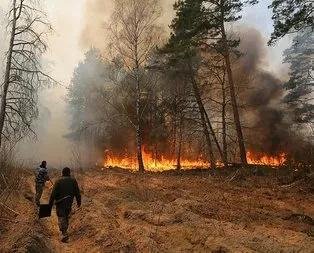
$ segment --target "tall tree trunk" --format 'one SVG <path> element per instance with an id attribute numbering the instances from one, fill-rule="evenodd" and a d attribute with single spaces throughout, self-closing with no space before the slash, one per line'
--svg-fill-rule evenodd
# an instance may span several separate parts
<path id="1" fill-rule="evenodd" d="M 137 97 L 136 102 L 136 114 L 137 118 L 136 137 L 137 155 L 139 172 L 143 173 L 145 171 L 143 162 L 142 153 L 142 145 L 141 126 L 141 113 L 140 100 L 141 96 L 140 83 L 139 70 L 139 66 L 137 66 L 136 73 L 136 93 Z"/>
<path id="2" fill-rule="evenodd" d="M 154 88 L 154 102 L 153 100 L 154 104 L 153 106 L 154 110 L 153 108 L 154 117 L 153 124 L 155 124 L 151 126 L 152 128 L 152 129 L 159 124 L 157 124 L 157 93 L 156 88 L 157 90 L 157 84 Z M 158 142 L 159 138 L 156 136 L 154 146 L 154 159 L 155 167 L 157 167 L 158 151 Z"/>
<path id="3" fill-rule="evenodd" d="M 143 172 L 145 171 L 143 162 L 142 153 L 142 144 L 141 127 L 140 110 L 140 92 L 137 91 L 137 101 L 136 105 L 137 109 L 137 123 L 136 134 L 136 138 L 137 152 L 138 164 L 139 172 Z M 137 89 L 139 89 L 139 84 L 137 84 Z"/>
<path id="4" fill-rule="evenodd" d="M 173 121 L 174 123 L 172 126 L 172 142 L 173 144 L 171 146 L 171 155 L 174 155 L 177 149 L 177 125 L 175 117 L 172 119 L 172 123 Z"/>
<path id="5" fill-rule="evenodd" d="M 7 58 L 5 70 L 5 75 L 4 82 L 1 94 L 1 98 L 0 119 L 0 146 L 1 148 L 2 140 L 2 135 L 4 126 L 6 109 L 7 95 L 10 82 L 10 74 L 12 57 L 13 47 L 14 43 L 16 26 L 17 16 L 16 17 L 17 11 L 16 4 L 16 0 L 13 0 L 13 4 L 12 13 L 13 16 L 11 33 L 9 46 Z"/>
<path id="6" fill-rule="evenodd" d="M 179 141 L 178 145 L 177 160 L 177 164 L 176 169 L 179 170 L 181 169 L 181 158 L 182 142 L 182 119 L 180 115 L 179 131 Z"/>
<path id="7" fill-rule="evenodd" d="M 140 76 L 140 66 L 138 56 L 138 42 L 137 38 L 134 42 L 135 63 L 136 86 L 136 112 L 137 120 L 136 135 L 137 155 L 139 172 L 142 173 L 145 171 L 143 162 L 142 153 L 142 139 L 141 118 L 141 97 Z"/>
<path id="8" fill-rule="evenodd" d="M 222 150 L 215 133 L 211 123 L 209 119 L 208 115 L 204 107 L 204 111 L 207 123 L 209 127 L 213 137 L 219 153 L 223 163 L 224 163 L 225 166 L 227 166 L 227 160 L 226 160 L 224 155 L 223 154 Z"/>
<path id="9" fill-rule="evenodd" d="M 230 93 L 235 123 L 238 141 L 241 161 L 243 165 L 247 165 L 247 161 L 246 154 L 245 145 L 242 130 L 240 119 L 237 102 L 236 97 L 232 70 L 230 60 L 230 54 L 224 25 L 223 21 L 222 22 L 221 29 L 222 36 L 222 40 L 224 45 L 224 50 L 223 54 L 225 59 L 226 67 L 228 78 L 230 90 Z M 224 14 L 222 14 L 222 20 L 225 20 L 224 19 Z"/>
<path id="10" fill-rule="evenodd" d="M 228 161 L 227 145 L 226 130 L 227 132 L 226 127 L 226 91 L 225 86 L 223 81 L 222 86 L 222 100 L 223 98 L 222 107 L 222 131 L 223 149 L 223 153 L 224 159 L 227 163 Z"/>
<path id="11" fill-rule="evenodd" d="M 211 167 L 214 168 L 216 167 L 216 161 L 214 156 L 213 149 L 210 137 L 210 134 L 207 127 L 205 116 L 205 112 L 199 89 L 197 84 L 195 80 L 192 80 L 192 84 L 195 97 L 199 108 L 203 130 L 206 140 L 208 148 Z"/>
<path id="12" fill-rule="evenodd" d="M 155 142 L 153 145 L 154 148 L 153 153 L 154 165 L 156 169 L 157 166 L 158 152 L 158 144 Z"/>

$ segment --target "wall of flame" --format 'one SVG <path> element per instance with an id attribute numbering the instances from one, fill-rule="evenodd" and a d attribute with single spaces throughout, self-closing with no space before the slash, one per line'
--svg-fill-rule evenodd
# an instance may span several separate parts
<path id="1" fill-rule="evenodd" d="M 159 159 L 154 158 L 153 153 L 143 151 L 143 159 L 144 165 L 146 170 L 153 171 L 162 171 L 167 170 L 176 169 L 177 161 L 176 159 L 168 159 L 163 156 Z M 105 150 L 105 156 L 104 167 L 117 167 L 131 169 L 136 171 L 138 167 L 137 158 L 135 155 L 130 155 L 126 154 L 122 157 L 114 156 L 110 150 Z M 264 154 L 255 154 L 249 151 L 247 154 L 247 159 L 249 164 L 257 165 L 280 166 L 284 164 L 287 160 L 286 155 L 284 152 L 276 156 L 271 156 Z M 199 158 L 195 160 L 185 159 L 184 157 L 180 159 L 181 168 L 184 169 L 209 168 L 211 164 L 202 158 Z M 220 162 L 216 162 L 218 167 L 224 165 Z"/>

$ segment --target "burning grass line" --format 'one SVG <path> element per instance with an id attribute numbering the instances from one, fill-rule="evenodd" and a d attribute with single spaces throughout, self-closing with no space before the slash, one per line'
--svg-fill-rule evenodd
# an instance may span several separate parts
<path id="1" fill-rule="evenodd" d="M 169 158 L 163 153 L 160 157 L 156 158 L 152 152 L 148 151 L 148 147 L 144 145 L 143 150 L 143 161 L 147 171 L 157 172 L 176 169 L 177 163 L 177 159 L 173 157 Z M 138 166 L 136 157 L 130 153 L 126 153 L 122 156 L 115 156 L 111 150 L 105 149 L 105 158 L 104 167 L 117 167 L 131 170 L 136 171 Z M 277 167 L 283 165 L 287 160 L 286 153 L 283 152 L 276 156 L 273 156 L 265 154 L 253 153 L 249 151 L 246 154 L 249 165 L 261 165 Z M 186 170 L 200 168 L 210 168 L 210 163 L 204 159 L 202 154 L 197 158 L 193 159 L 185 157 L 181 157 L 181 168 Z M 216 162 L 216 167 L 224 167 L 220 160 Z"/>

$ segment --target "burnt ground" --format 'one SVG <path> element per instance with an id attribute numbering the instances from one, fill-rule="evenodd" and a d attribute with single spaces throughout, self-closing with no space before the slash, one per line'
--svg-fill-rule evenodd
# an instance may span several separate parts
<path id="1" fill-rule="evenodd" d="M 0 252 L 194 252 L 314 252 L 314 206 L 313 181 L 286 186 L 281 186 L 277 178 L 266 176 L 254 176 L 244 177 L 235 173 L 225 176 L 209 176 L 206 171 L 183 173 L 166 173 L 141 175 L 118 169 L 87 170 L 79 179 L 83 190 L 83 207 L 75 211 L 71 218 L 71 225 L 69 230 L 70 240 L 67 244 L 60 243 L 55 212 L 52 217 L 38 220 L 33 202 L 33 179 L 31 173 L 26 173 L 25 185 L 22 192 L 16 194 L 16 200 L 12 208 L 20 213 L 11 221 L 1 221 Z M 51 189 L 48 185 L 45 190 L 45 202 Z M 57 172 L 52 179 L 57 179 Z"/>

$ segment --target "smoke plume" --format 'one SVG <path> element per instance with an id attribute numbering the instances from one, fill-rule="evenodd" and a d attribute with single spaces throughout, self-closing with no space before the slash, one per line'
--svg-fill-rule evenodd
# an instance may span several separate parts
<path id="1" fill-rule="evenodd" d="M 240 51 L 244 54 L 241 60 L 240 67 L 242 75 L 246 76 L 248 84 L 248 90 L 244 93 L 245 99 L 250 109 L 249 113 L 245 113 L 245 118 L 249 118 L 250 123 L 249 130 L 246 131 L 249 140 L 248 147 L 259 153 L 264 153 L 272 155 L 277 155 L 282 152 L 286 151 L 287 147 L 291 141 L 291 134 L 289 128 L 289 121 L 284 112 L 284 106 L 281 102 L 283 95 L 282 81 L 269 71 L 265 70 L 267 66 L 267 58 L 266 41 L 257 30 L 252 28 L 243 30 Z"/>

